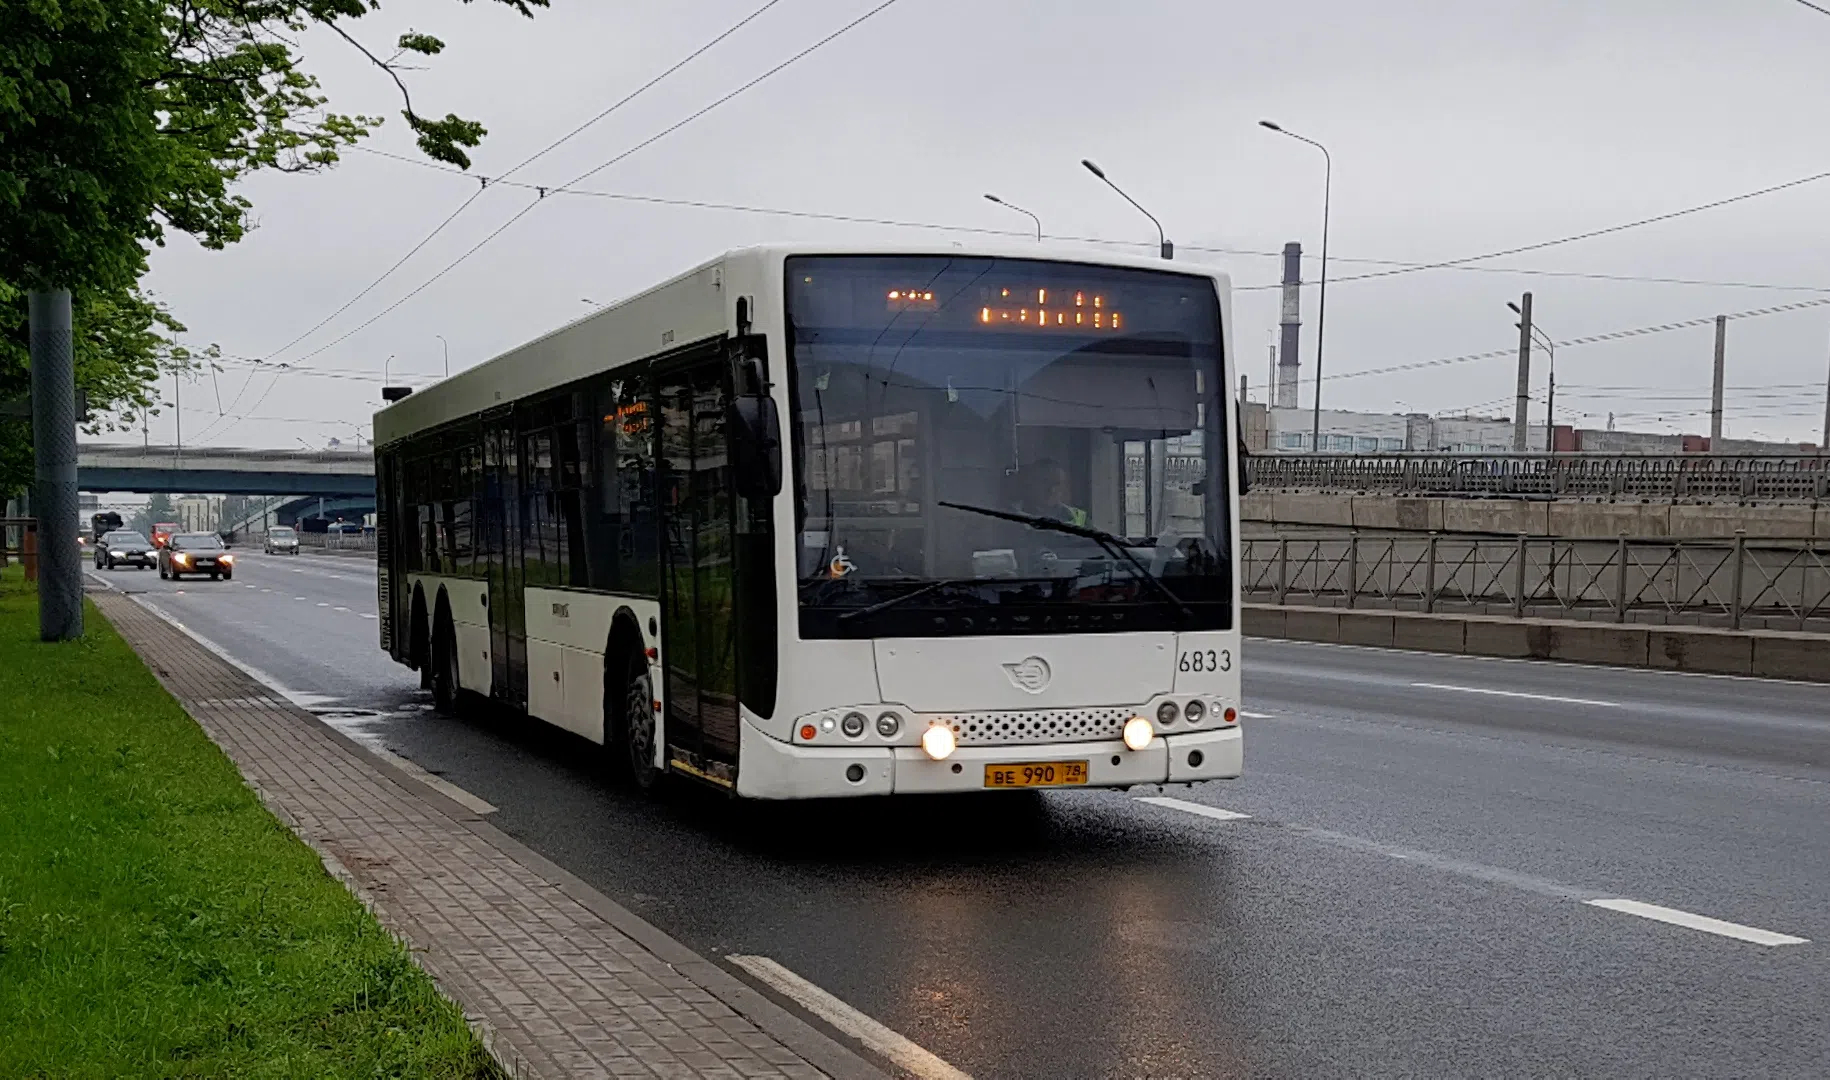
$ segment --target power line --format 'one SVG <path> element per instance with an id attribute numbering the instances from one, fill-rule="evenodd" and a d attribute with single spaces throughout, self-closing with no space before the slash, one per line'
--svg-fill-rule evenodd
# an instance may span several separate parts
<path id="1" fill-rule="evenodd" d="M 1330 381 L 1366 377 L 1433 368 L 1504 357 L 1515 357 L 1519 354 L 1516 348 L 1491 351 L 1329 375 Z M 1600 333 L 1554 342 L 1556 349 L 1607 342 L 1672 331 L 1714 325 L 1716 315 L 1652 326 Z M 1732 320 L 1755 318 L 1830 305 L 1830 298 L 1800 301 L 1734 313 L 1725 316 Z M 1309 383 L 1314 380 L 1305 379 L 1301 382 Z"/>
<path id="2" fill-rule="evenodd" d="M 761 6 L 611 105 L 540 150 L 524 158 L 497 178 L 483 178 L 477 190 L 398 260 L 348 301 L 309 329 L 269 354 L 268 359 L 280 355 L 337 317 L 384 282 L 408 260 L 437 236 L 482 195 L 490 183 L 504 180 L 616 112 L 778 4 L 782 0 L 769 0 Z"/>
<path id="3" fill-rule="evenodd" d="M 654 135 L 580 175 L 566 185 L 575 184 L 623 160 L 700 118 L 814 52 L 895 4 L 899 0 L 884 0 L 875 7 L 779 64 Z M 342 336 L 302 357 L 301 362 L 316 356 L 371 326 L 442 278 L 525 216 L 543 201 L 547 191 L 541 190 L 533 201 L 418 287 Z M 256 403 L 256 409 L 277 384 L 276 378 Z M 700 53 L 737 28 L 733 28 L 701 49 Z M 744 20 L 746 22 L 767 10 L 767 4 Z"/>
<path id="4" fill-rule="evenodd" d="M 573 186 L 542 186 L 529 182 L 492 179 L 490 183 L 527 190 L 645 204 L 844 223 L 1025 239 L 1033 235 L 1026 231 L 938 222 L 798 210 L 784 208 L 584 189 Z M 1423 263 L 1365 257 L 1334 256 L 1334 261 L 1405 268 L 1415 270 L 1439 268 L 1465 272 L 1693 286 L 1821 293 L 1830 294 L 1830 287 L 1535 269 Z M 354 147 L 360 152 L 454 176 L 466 176 L 460 169 L 367 147 Z M 1184 250 L 1256 258 L 1281 259 L 1281 252 L 1185 244 Z M 1155 248 L 1149 243 L 1080 236 L 1052 234 L 1048 238 L 1060 242 Z M 1239 291 L 1262 289 L 1269 286 L 1238 286 Z"/>
<path id="5" fill-rule="evenodd" d="M 504 173 L 504 177 L 512 175 L 608 117 L 718 44 L 778 4 L 781 0 L 768 0 L 764 4 L 593 117 L 537 152 L 523 159 Z M 267 355 L 268 360 L 277 357 L 312 335 L 348 310 L 387 280 L 409 260 L 425 247 L 482 196 L 490 183 L 485 178 L 474 192 L 409 250 L 355 295 L 305 331 Z M 244 381 L 231 404 L 231 408 L 238 404 L 254 377 L 251 373 Z M 275 379 L 262 394 L 263 401 L 277 383 Z M 207 428 L 200 437 L 207 437 L 212 433 Z"/>
<path id="6" fill-rule="evenodd" d="M 300 358 L 301 362 L 317 355 L 362 331 L 413 298 L 461 264 L 530 212 L 543 201 L 546 195 L 563 191 L 646 148 L 720 107 L 894 5 L 898 0 L 883 1 L 860 16 L 759 75 L 655 134 L 581 174 L 564 184 L 553 188 L 536 188 L 536 198 L 513 216 L 427 280 L 391 305 L 340 337 Z"/>
<path id="7" fill-rule="evenodd" d="M 1639 228 L 1745 201 L 1830 178 L 1830 172 L 1824 172 L 1703 204 L 1629 222 L 1559 238 L 1457 259 L 1331 279 L 1336 283 L 1377 279 L 1430 270 L 1452 268 L 1466 264 L 1530 252 Z M 1281 285 L 1243 286 L 1241 291 L 1281 288 Z"/>
<path id="8" fill-rule="evenodd" d="M 1796 0 L 1796 2 L 1812 10 L 1825 15 L 1830 16 L 1830 8 L 1826 8 L 1815 3 L 1810 0 Z"/>

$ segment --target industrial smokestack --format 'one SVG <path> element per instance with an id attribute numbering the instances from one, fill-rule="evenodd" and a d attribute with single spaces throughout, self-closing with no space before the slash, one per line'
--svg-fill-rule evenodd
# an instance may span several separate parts
<path id="1" fill-rule="evenodd" d="M 1298 378 L 1300 363 L 1300 291 L 1302 279 L 1302 248 L 1299 242 L 1289 242 L 1284 247 L 1282 306 L 1280 325 L 1281 337 L 1273 402 L 1277 408 L 1298 408 Z"/>

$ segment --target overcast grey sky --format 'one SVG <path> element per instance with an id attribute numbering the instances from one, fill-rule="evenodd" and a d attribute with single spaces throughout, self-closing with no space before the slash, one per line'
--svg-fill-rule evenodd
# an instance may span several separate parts
<path id="1" fill-rule="evenodd" d="M 901 0 L 879 16 L 710 114 L 590 179 L 591 190 L 988 228 L 1028 224 L 980 198 L 988 190 L 1038 212 L 1051 234 L 1154 243 L 1151 225 L 1077 166 L 1088 156 L 1164 221 L 1183 258 L 1228 268 L 1240 287 L 1274 283 L 1275 258 L 1198 252 L 1200 246 L 1273 253 L 1290 239 L 1319 255 L 1323 162 L 1314 150 L 1256 127 L 1265 116 L 1328 144 L 1335 162 L 1331 278 L 1381 269 L 1352 259 L 1439 261 L 1575 234 L 1830 171 L 1830 19 L 1790 0 L 1288 0 L 1284 3 Z M 1515 362 L 1502 358 L 1334 382 L 1333 376 L 1517 346 L 1507 301 L 1531 288 L 1540 325 L 1561 340 L 1817 299 L 1824 305 L 1729 324 L 1729 435 L 1816 440 L 1822 423 L 1830 337 L 1830 179 L 1669 222 L 1480 265 L 1497 268 L 1783 286 L 1637 283 L 1570 276 L 1443 270 L 1330 286 L 1324 404 L 1345 409 L 1510 412 Z M 561 324 L 733 247 L 776 239 L 927 239 L 948 234 L 554 195 L 433 285 L 363 331 L 304 360 L 421 284 L 522 209 L 533 193 L 492 187 L 380 288 L 279 358 L 333 375 L 254 376 L 239 363 L 184 387 L 186 444 L 315 446 L 365 430 L 388 356 L 397 382 L 438 375 L 445 336 L 454 372 Z M 228 252 L 205 252 L 181 237 L 154 255 L 151 285 L 190 327 L 189 341 L 242 357 L 266 357 L 364 288 L 477 189 L 477 181 L 356 151 L 332 174 L 259 177 L 247 185 L 260 228 Z M 560 0 L 531 22 L 484 3 L 395 0 L 357 26 L 378 49 L 409 27 L 440 34 L 450 48 L 409 79 L 422 109 L 478 117 L 491 129 L 473 171 L 497 176 L 756 9 L 763 0 Z M 517 175 L 557 186 L 663 129 L 873 7 L 878 0 L 787 0 L 644 96 Z M 1559 421 L 1599 427 L 1616 410 L 1624 428 L 1706 431 L 1713 329 L 1702 327 L 1559 350 Z M 391 117 L 368 146 L 415 157 L 391 84 L 338 40 L 318 33 L 304 42 L 337 108 Z M 1233 331 L 1243 371 L 1261 397 L 1277 293 L 1241 291 Z M 1316 295 L 1305 289 L 1304 375 L 1312 371 Z M 152 423 L 155 442 L 172 438 L 170 411 Z M 220 402 L 248 419 L 218 420 Z"/>

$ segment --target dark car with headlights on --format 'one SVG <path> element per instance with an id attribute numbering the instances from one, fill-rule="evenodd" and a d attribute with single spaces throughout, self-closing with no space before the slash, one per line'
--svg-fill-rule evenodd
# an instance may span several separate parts
<path id="1" fill-rule="evenodd" d="M 232 579 L 234 558 L 217 535 L 208 533 L 173 534 L 167 543 L 159 552 L 160 577 L 175 580 L 185 575 L 207 576 L 213 579 Z"/>
<path id="2" fill-rule="evenodd" d="M 156 550 L 151 541 L 139 533 L 127 530 L 114 530 L 103 534 L 95 546 L 94 561 L 96 569 L 114 569 L 120 566 L 129 566 L 141 568 L 153 568 L 157 562 Z"/>

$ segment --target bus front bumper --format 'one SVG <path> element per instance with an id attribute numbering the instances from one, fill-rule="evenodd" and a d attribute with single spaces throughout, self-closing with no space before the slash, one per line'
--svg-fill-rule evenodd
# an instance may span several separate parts
<path id="1" fill-rule="evenodd" d="M 1238 727 L 1157 737 L 1141 750 L 1132 751 L 1118 740 L 1009 746 L 961 746 L 943 761 L 933 761 L 918 747 L 806 747 L 777 741 L 746 721 L 742 723 L 742 755 L 736 790 L 744 796 L 768 799 L 822 798 L 903 793 L 941 793 L 985 790 L 987 766 L 1086 761 L 1088 787 L 1127 787 L 1139 784 L 1178 783 L 1239 777 L 1243 769 L 1243 735 Z"/>

